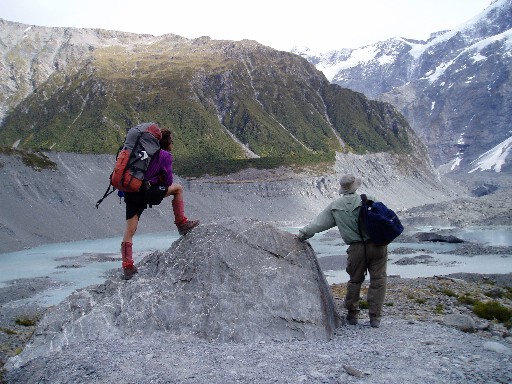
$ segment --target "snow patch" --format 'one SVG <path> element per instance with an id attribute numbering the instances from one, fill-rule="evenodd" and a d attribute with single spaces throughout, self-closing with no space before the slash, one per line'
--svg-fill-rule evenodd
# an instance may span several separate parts
<path id="1" fill-rule="evenodd" d="M 482 53 L 478 52 L 471 58 L 473 60 L 473 64 L 474 63 L 488 59 L 487 58 L 487 57 L 480 54 Z"/>
<path id="2" fill-rule="evenodd" d="M 337 74 L 343 70 L 355 67 L 359 64 L 369 62 L 376 59 L 376 57 L 379 52 L 379 47 L 372 45 L 362 47 L 351 51 L 350 56 L 346 59 L 342 61 L 333 62 L 321 62 L 315 67 L 323 73 L 331 83 Z M 380 64 L 392 63 L 394 60 L 392 56 L 386 55 L 378 59 Z M 383 60 L 383 62 L 379 61 Z"/>
<path id="3" fill-rule="evenodd" d="M 450 169 L 452 171 L 459 167 L 462 160 L 462 157 L 458 156 L 456 158 L 449 163 Z"/>
<path id="4" fill-rule="evenodd" d="M 441 77 L 445 72 L 454 62 L 454 60 L 445 63 L 441 63 L 435 70 L 432 70 L 426 73 L 424 78 L 422 79 L 426 79 L 431 83 L 433 83 Z"/>
<path id="5" fill-rule="evenodd" d="M 384 55 L 378 58 L 378 60 L 379 64 L 382 65 L 393 64 L 395 60 L 395 57 L 391 55 Z"/>
<path id="6" fill-rule="evenodd" d="M 507 139 L 488 151 L 483 154 L 475 160 L 470 163 L 476 167 L 467 173 L 472 173 L 478 170 L 482 171 L 489 170 L 493 170 L 496 172 L 501 172 L 501 168 L 506 162 L 508 156 L 510 152 L 512 145 L 512 136 Z"/>

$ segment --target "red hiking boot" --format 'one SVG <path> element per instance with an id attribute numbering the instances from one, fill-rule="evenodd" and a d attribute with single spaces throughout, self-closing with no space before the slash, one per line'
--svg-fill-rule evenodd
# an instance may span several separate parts
<path id="1" fill-rule="evenodd" d="M 137 268 L 134 266 L 132 252 L 132 248 L 133 244 L 130 242 L 121 242 L 122 265 L 124 274 L 122 278 L 125 280 L 130 280 L 134 274 L 138 272 Z"/>
<path id="2" fill-rule="evenodd" d="M 199 220 L 194 220 L 192 221 L 188 220 L 180 224 L 176 224 L 178 229 L 179 234 L 182 236 L 186 235 L 188 233 L 194 228 L 198 226 L 200 222 Z"/>
<path id="3" fill-rule="evenodd" d="M 138 273 L 138 271 L 137 267 L 133 266 L 134 267 L 130 268 L 123 269 L 124 274 L 122 278 L 124 280 L 130 280 L 134 275 L 134 274 Z"/>

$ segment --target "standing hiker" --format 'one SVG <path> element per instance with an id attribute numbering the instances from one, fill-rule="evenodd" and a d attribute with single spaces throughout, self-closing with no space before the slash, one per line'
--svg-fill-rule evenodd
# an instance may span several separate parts
<path id="1" fill-rule="evenodd" d="M 364 280 L 367 268 L 370 275 L 370 283 L 367 298 L 369 306 L 370 326 L 379 328 L 386 289 L 387 277 L 386 273 L 387 255 L 387 245 L 378 245 L 371 241 L 364 225 L 359 226 L 359 214 L 361 207 L 361 200 L 360 195 L 355 193 L 363 181 L 359 177 L 349 174 L 342 177 L 340 181 L 340 188 L 339 192 L 342 196 L 329 204 L 310 224 L 299 230 L 299 239 L 303 241 L 309 239 L 315 234 L 337 226 L 345 243 L 349 245 L 347 252 L 348 256 L 346 270 L 350 277 L 345 298 L 345 307 L 348 311 L 347 320 L 349 324 L 356 325 L 358 321 L 360 293 L 361 286 Z M 369 200 L 376 200 L 372 197 L 368 196 Z"/>
<path id="2" fill-rule="evenodd" d="M 184 235 L 198 225 L 200 221 L 190 221 L 184 214 L 184 204 L 183 187 L 179 184 L 173 182 L 172 164 L 173 158 L 170 152 L 173 144 L 172 135 L 169 129 L 161 129 L 162 136 L 160 140 L 160 146 L 161 150 L 152 158 L 146 173 L 145 178 L 149 186 L 143 186 L 139 192 L 124 192 L 124 198 L 126 205 L 126 226 L 121 244 L 122 264 L 125 280 L 131 279 L 138 269 L 133 264 L 132 249 L 132 241 L 138 226 L 138 222 L 143 211 L 149 206 L 160 204 L 164 198 L 173 195 L 172 206 L 174 214 L 174 222 L 178 229 L 180 235 Z"/>

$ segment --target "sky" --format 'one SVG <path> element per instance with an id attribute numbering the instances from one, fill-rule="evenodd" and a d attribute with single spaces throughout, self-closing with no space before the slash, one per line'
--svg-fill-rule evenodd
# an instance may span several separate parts
<path id="1" fill-rule="evenodd" d="M 325 52 L 347 48 L 356 48 L 394 37 L 403 37 L 415 39 L 427 39 L 432 32 L 453 29 L 480 13 L 490 4 L 492 0 L 316 0 L 305 2 L 294 0 L 261 0 L 255 1 L 235 0 L 0 0 L 0 19 L 39 26 L 58 27 L 98 28 L 159 36 L 170 33 L 189 38 L 209 36 L 213 39 L 235 40 L 250 39 L 279 50 L 290 50 L 293 46 L 306 47 L 318 52 Z"/>

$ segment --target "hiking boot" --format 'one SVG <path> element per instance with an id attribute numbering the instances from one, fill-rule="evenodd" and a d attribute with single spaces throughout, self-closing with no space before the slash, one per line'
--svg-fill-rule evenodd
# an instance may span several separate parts
<path id="1" fill-rule="evenodd" d="M 347 315 L 347 320 L 348 324 L 353 325 L 357 325 L 358 323 L 358 319 L 353 317 L 348 317 Z"/>
<path id="2" fill-rule="evenodd" d="M 377 318 L 372 318 L 371 316 L 370 321 L 370 326 L 374 328 L 379 328 L 380 326 L 381 320 Z"/>
<path id="3" fill-rule="evenodd" d="M 122 278 L 124 279 L 122 280 L 130 280 L 134 275 L 134 274 L 138 273 L 138 271 L 137 267 L 133 266 L 134 267 L 130 268 L 123 269 L 124 274 Z"/>
<path id="4" fill-rule="evenodd" d="M 187 221 L 181 224 L 177 224 L 178 231 L 181 236 L 183 236 L 190 232 L 191 230 L 199 225 L 199 220 L 192 220 L 194 221 L 187 220 Z"/>
<path id="5" fill-rule="evenodd" d="M 349 311 L 346 318 L 348 324 L 353 325 L 357 325 L 358 323 L 358 311 Z"/>

